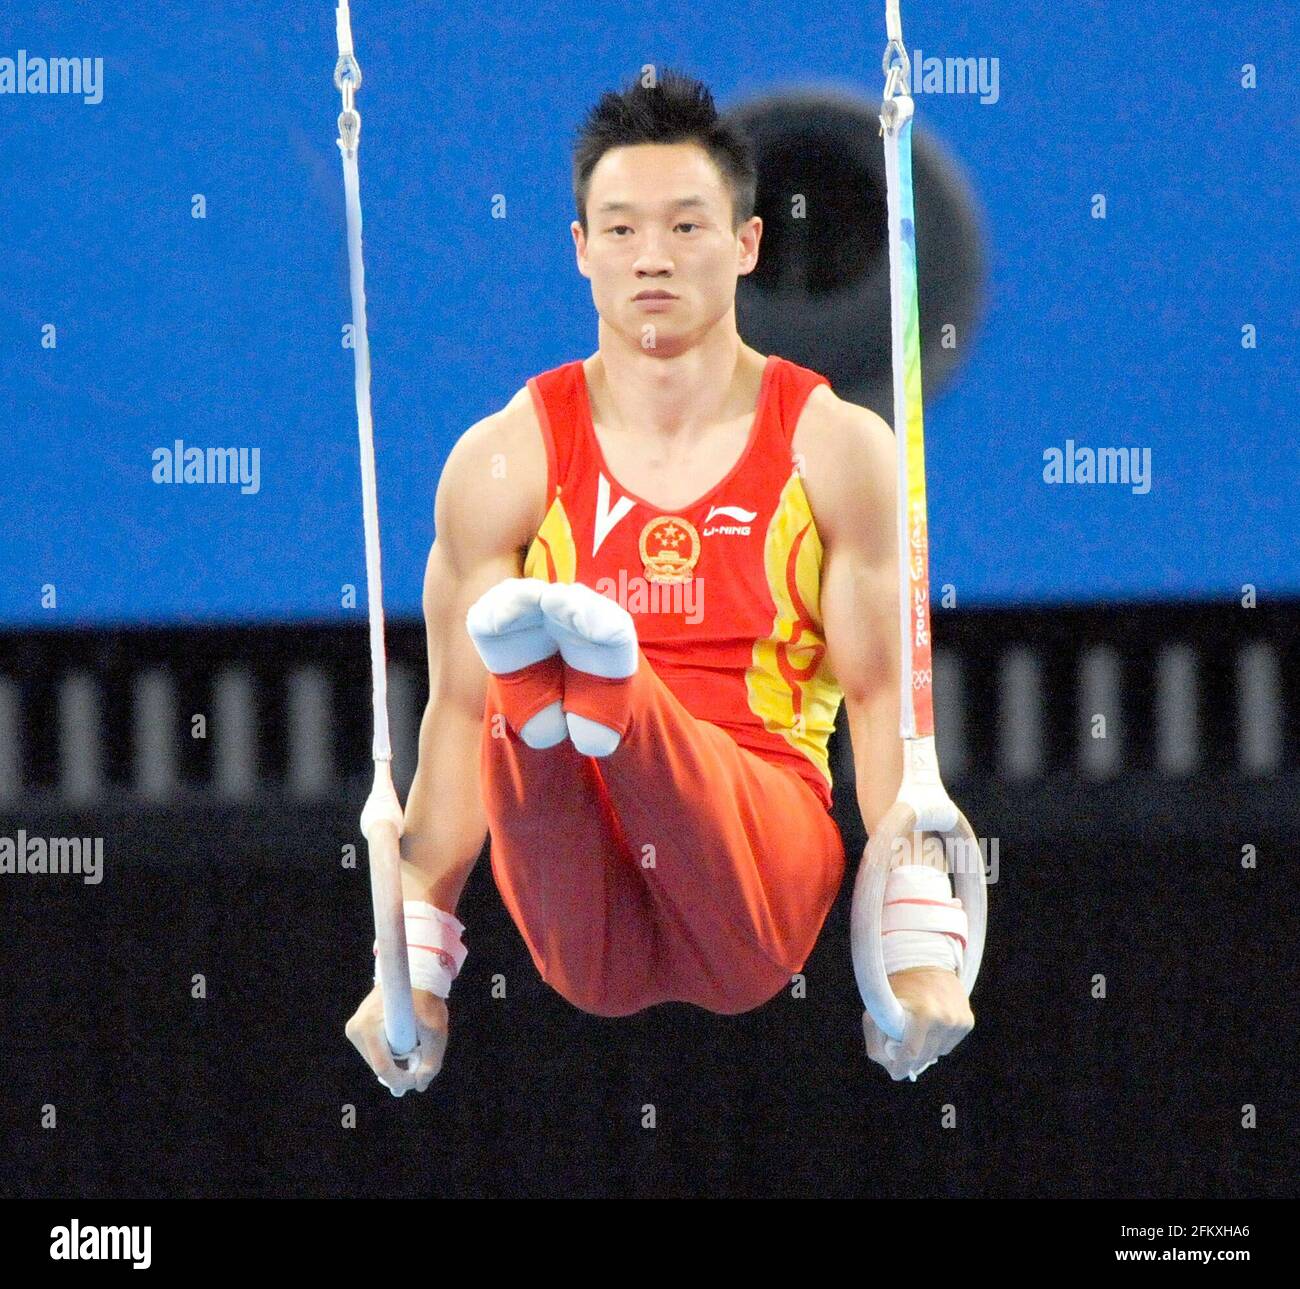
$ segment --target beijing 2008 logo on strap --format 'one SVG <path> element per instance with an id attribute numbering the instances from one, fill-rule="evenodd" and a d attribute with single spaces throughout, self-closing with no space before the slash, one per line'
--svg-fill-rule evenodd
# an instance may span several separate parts
<path id="1" fill-rule="evenodd" d="M 651 582 L 672 584 L 690 581 L 699 558 L 701 546 L 698 532 L 690 522 L 681 517 L 659 515 L 647 523 L 639 538 L 639 547 L 646 579 Z"/>

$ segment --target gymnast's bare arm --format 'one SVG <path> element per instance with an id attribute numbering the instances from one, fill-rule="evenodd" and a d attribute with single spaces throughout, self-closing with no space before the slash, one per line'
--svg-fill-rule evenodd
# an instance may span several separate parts
<path id="1" fill-rule="evenodd" d="M 792 446 L 823 546 L 821 608 L 828 662 L 843 691 L 856 772 L 858 803 L 868 834 L 874 830 L 895 799 L 903 777 L 899 683 L 900 666 L 896 446 L 890 426 L 872 411 L 838 399 L 828 387 L 819 387 L 808 397 Z M 868 1054 L 897 1080 L 953 1048 L 975 1024 L 963 987 L 955 972 L 920 966 L 890 976 L 891 988 L 914 1020 L 900 1050 L 892 1057 L 885 1055 L 885 1039 L 865 1012 L 864 1027 Z M 906 861 L 944 867 L 944 857 L 916 844 Z"/>
<path id="2" fill-rule="evenodd" d="M 479 752 L 488 676 L 465 628 L 467 610 L 489 589 L 503 579 L 522 575 L 524 552 L 539 527 L 547 480 L 544 449 L 530 411 L 518 395 L 506 408 L 471 427 L 456 443 L 444 466 L 435 500 L 435 537 L 426 568 L 423 597 L 429 672 L 429 697 L 421 725 L 417 771 L 407 799 L 402 844 L 405 898 L 424 900 L 452 913 L 488 831 L 479 784 Z"/>
<path id="3" fill-rule="evenodd" d="M 545 453 L 525 387 L 505 408 L 470 427 L 455 444 L 443 468 L 435 496 L 435 536 L 426 567 L 423 596 L 429 675 L 429 697 L 421 725 L 417 768 L 407 800 L 401 846 L 403 895 L 453 913 L 487 834 L 478 766 L 488 676 L 464 626 L 470 605 L 499 580 L 522 575 L 524 554 L 541 521 L 547 482 Z M 392 1060 L 383 1031 L 382 1000 L 377 985 L 349 1021 L 346 1033 L 378 1077 L 398 1095 L 409 1089 L 424 1090 L 440 1070 L 447 1040 L 447 1004 L 430 992 L 415 991 L 414 1001 L 422 1058 L 414 1070 L 400 1070 Z"/>
<path id="4" fill-rule="evenodd" d="M 818 386 L 809 397 L 797 427 L 792 447 L 822 543 L 821 608 L 828 662 L 843 691 L 854 758 L 858 802 L 866 830 L 871 833 L 894 801 L 903 776 L 898 682 L 900 663 L 895 440 L 887 423 L 871 411 L 840 399 L 826 386 Z"/>

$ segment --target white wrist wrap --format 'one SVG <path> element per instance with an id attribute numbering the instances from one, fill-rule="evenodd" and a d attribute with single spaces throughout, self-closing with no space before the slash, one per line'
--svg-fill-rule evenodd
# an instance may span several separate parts
<path id="1" fill-rule="evenodd" d="M 968 930 L 967 918 L 960 900 L 952 895 L 949 879 L 943 871 L 924 865 L 903 865 L 891 871 L 887 879 L 882 924 L 882 947 L 886 976 L 911 967 L 932 966 L 961 973 Z"/>
<path id="2" fill-rule="evenodd" d="M 405 900 L 404 907 L 409 965 L 412 988 L 431 992 L 444 1000 L 448 997 L 451 984 L 467 957 L 467 951 L 462 942 L 463 924 L 452 915 L 422 901 Z"/>

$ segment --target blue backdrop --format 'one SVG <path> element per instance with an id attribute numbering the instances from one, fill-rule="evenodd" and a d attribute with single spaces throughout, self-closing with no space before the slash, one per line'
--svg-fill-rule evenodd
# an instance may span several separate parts
<path id="1" fill-rule="evenodd" d="M 0 92 L 1 260 L 0 622 L 53 624 L 362 616 L 340 607 L 340 586 L 364 581 L 350 352 L 340 344 L 348 307 L 331 2 L 87 6 L 63 0 L 0 16 L 0 58 L 102 57 L 102 97 Z M 955 385 L 927 404 L 934 581 L 954 583 L 961 604 L 1235 595 L 1249 581 L 1265 596 L 1300 592 L 1297 443 L 1297 90 L 1300 47 L 1291 3 L 994 5 L 918 0 L 903 5 L 908 50 L 998 60 L 998 96 L 921 94 L 917 121 L 958 158 L 983 210 L 991 247 L 988 313 Z M 884 5 L 810 0 L 738 11 L 685 4 L 443 4 L 358 0 L 353 19 L 364 74 L 362 178 L 387 598 L 390 612 L 417 613 L 437 474 L 455 436 L 509 398 L 529 375 L 595 349 L 595 312 L 571 254 L 569 147 L 584 109 L 648 62 L 702 75 L 724 107 L 782 85 L 820 82 L 879 98 Z M 1150 449 L 1150 489 L 1044 483 L 1044 452 L 1067 444 Z M 257 487 L 156 484 L 154 453 L 181 442 L 258 451 Z M 1257 88 L 1241 87 L 1244 63 L 1257 66 Z M 492 218 L 493 195 L 506 195 L 507 219 Z M 1107 218 L 1091 217 L 1095 193 L 1106 195 Z"/>

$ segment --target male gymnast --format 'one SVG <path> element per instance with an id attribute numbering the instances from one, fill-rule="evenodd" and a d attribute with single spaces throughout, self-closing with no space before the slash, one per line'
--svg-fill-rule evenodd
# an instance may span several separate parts
<path id="1" fill-rule="evenodd" d="M 744 137 L 720 119 L 705 85 L 668 71 L 658 82 L 604 95 L 579 132 L 574 152 L 574 248 L 599 316 L 597 353 L 532 377 L 503 408 L 470 427 L 451 449 L 435 494 L 435 531 L 423 586 L 430 686 L 402 839 L 402 874 L 420 1057 L 398 1068 L 386 1044 L 378 984 L 347 1023 L 347 1036 L 393 1094 L 425 1089 L 441 1069 L 449 1031 L 446 996 L 465 955 L 455 908 L 486 835 L 499 891 L 543 979 L 579 1009 L 611 1017 L 670 1000 L 735 1014 L 766 1003 L 802 969 L 843 880 L 846 856 L 831 810 L 827 744 L 841 700 L 846 703 L 861 814 L 869 833 L 894 801 L 901 782 L 895 439 L 875 413 L 837 398 L 822 375 L 744 344 L 735 325 L 736 278 L 755 269 L 761 233 L 753 155 Z M 893 868 L 886 891 L 885 968 L 909 1019 L 902 1044 L 890 1044 L 864 1013 L 867 1054 L 900 1081 L 953 1049 L 975 1022 L 959 977 L 965 920 L 939 859 L 914 844 L 916 859 Z"/>

